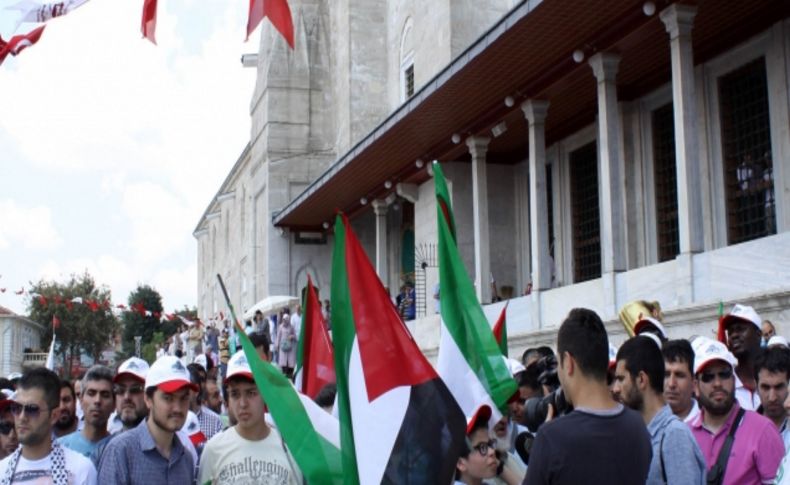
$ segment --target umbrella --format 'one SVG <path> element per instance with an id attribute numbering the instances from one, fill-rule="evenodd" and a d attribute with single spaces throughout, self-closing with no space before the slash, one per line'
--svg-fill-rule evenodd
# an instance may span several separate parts
<path id="1" fill-rule="evenodd" d="M 261 311 L 264 316 L 277 312 L 282 309 L 287 308 L 299 302 L 298 298 L 293 296 L 281 296 L 269 296 L 263 299 L 244 312 L 243 316 L 243 320 L 251 320 L 257 311 Z"/>

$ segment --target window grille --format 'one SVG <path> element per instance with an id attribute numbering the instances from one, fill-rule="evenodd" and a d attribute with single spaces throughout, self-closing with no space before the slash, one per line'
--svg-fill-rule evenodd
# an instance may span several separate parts
<path id="1" fill-rule="evenodd" d="M 675 258 L 679 252 L 677 182 L 674 129 L 673 105 L 670 103 L 652 112 L 652 129 L 656 222 L 658 259 L 661 263 Z"/>
<path id="2" fill-rule="evenodd" d="M 601 270 L 600 223 L 599 206 L 597 144 L 593 142 L 570 153 L 572 211 L 573 229 L 574 276 L 574 282 L 580 282 L 600 277 Z"/>
<path id="3" fill-rule="evenodd" d="M 719 90 L 721 113 L 721 123 L 728 234 L 729 244 L 735 244 L 776 233 L 775 204 L 766 70 L 764 58 L 760 58 L 719 78 Z"/>
<path id="4" fill-rule="evenodd" d="M 412 64 L 405 69 L 404 78 L 406 98 L 411 97 L 414 93 L 414 65 Z"/>

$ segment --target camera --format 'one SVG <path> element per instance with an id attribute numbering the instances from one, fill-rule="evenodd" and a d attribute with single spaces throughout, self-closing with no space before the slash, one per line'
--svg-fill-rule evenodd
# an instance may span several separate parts
<path id="1" fill-rule="evenodd" d="M 558 417 L 571 411 L 572 407 L 565 397 L 560 384 L 557 372 L 557 358 L 553 355 L 549 355 L 534 363 L 539 373 L 538 381 L 541 386 L 548 389 L 549 393 L 542 397 L 534 397 L 525 401 L 523 419 L 522 424 L 526 426 L 531 432 L 537 432 L 539 427 L 545 422 L 548 412 L 548 406 L 554 407 L 554 416 Z"/>

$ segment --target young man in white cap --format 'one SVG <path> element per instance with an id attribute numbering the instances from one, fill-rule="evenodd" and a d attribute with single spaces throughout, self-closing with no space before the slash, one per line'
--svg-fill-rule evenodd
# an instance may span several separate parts
<path id="1" fill-rule="evenodd" d="M 735 395 L 740 404 L 744 409 L 754 411 L 760 406 L 760 399 L 757 391 L 754 370 L 754 362 L 761 349 L 762 331 L 761 325 L 762 321 L 758 314 L 751 306 L 736 304 L 730 313 L 723 318 L 720 323 L 727 335 L 727 346 L 737 360 L 735 371 Z"/>
<path id="2" fill-rule="evenodd" d="M 149 410 L 149 416 L 134 429 L 120 434 L 108 444 L 99 461 L 99 482 L 105 484 L 190 484 L 194 481 L 195 467 L 194 459 L 176 435 L 177 431 L 183 427 L 188 412 L 190 392 L 197 392 L 197 387 L 191 383 L 189 373 L 181 361 L 173 356 L 166 356 L 157 360 L 148 371 L 145 383 L 145 402 Z"/>
<path id="3" fill-rule="evenodd" d="M 276 483 L 284 485 L 295 485 L 303 483 L 303 476 L 278 431 L 267 424 L 264 419 L 265 405 L 256 385 L 249 365 L 243 351 L 239 351 L 229 360 L 226 380 L 228 404 L 238 423 L 215 436 L 205 445 L 201 459 L 198 484 L 248 483 Z"/>
<path id="4" fill-rule="evenodd" d="M 753 411 L 744 410 L 735 398 L 735 383 L 734 368 L 737 361 L 723 343 L 704 337 L 694 339 L 696 387 L 701 413 L 690 425 L 693 434 L 705 458 L 708 468 L 708 482 L 729 485 L 757 485 L 771 482 L 776 476 L 777 469 L 784 453 L 784 446 L 775 425 L 769 420 Z M 718 477 L 718 482 L 711 481 Z"/>
<path id="5" fill-rule="evenodd" d="M 94 485 L 96 481 L 96 471 L 89 459 L 52 441 L 52 427 L 59 417 L 59 400 L 60 380 L 55 373 L 43 367 L 39 367 L 25 372 L 19 380 L 14 401 L 9 408 L 15 417 L 15 426 L 20 447 L 0 462 L 0 481 L 3 485 L 41 483 L 50 483 L 54 485 Z"/>

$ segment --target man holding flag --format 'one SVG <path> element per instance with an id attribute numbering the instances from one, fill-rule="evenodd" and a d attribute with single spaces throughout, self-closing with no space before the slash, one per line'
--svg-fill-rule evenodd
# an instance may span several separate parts
<path id="1" fill-rule="evenodd" d="M 263 399 L 254 380 L 251 368 L 243 351 L 237 353 L 230 359 L 224 384 L 227 388 L 227 398 L 231 411 L 237 419 L 237 424 L 223 432 L 216 435 L 207 443 L 201 457 L 198 483 L 202 485 L 248 482 L 294 485 L 303 483 L 302 473 L 284 443 L 283 439 L 278 431 L 267 424 L 264 418 L 265 408 Z"/>

